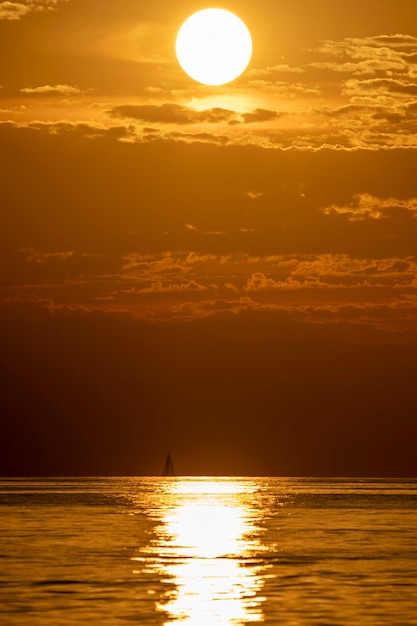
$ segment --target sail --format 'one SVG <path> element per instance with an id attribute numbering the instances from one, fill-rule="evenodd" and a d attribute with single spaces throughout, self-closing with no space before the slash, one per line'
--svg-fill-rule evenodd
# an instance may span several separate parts
<path id="1" fill-rule="evenodd" d="M 170 453 L 168 453 L 164 466 L 162 474 L 162 476 L 174 476 L 175 472 L 174 473 L 174 468 L 172 460 Z"/>

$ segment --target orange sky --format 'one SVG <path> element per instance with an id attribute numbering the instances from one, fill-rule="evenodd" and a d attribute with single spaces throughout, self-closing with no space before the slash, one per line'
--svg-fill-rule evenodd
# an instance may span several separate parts
<path id="1" fill-rule="evenodd" d="M 209 87 L 191 81 L 178 65 L 174 51 L 177 29 L 190 14 L 209 5 L 199 2 L 80 0 L 0 1 L 0 143 L 1 147 L 0 312 L 5 387 L 4 411 L 12 451 L 0 470 L 6 473 L 156 472 L 168 446 L 182 458 L 184 473 L 417 473 L 410 440 L 417 435 L 416 415 L 412 408 L 417 335 L 417 3 L 413 0 L 320 0 L 229 2 L 220 6 L 236 12 L 251 29 L 254 55 L 246 72 L 229 86 Z M 75 451 L 61 467 L 58 440 L 64 431 Z M 44 442 L 44 466 L 30 454 L 30 436 Z M 81 376 L 78 364 L 85 350 L 92 362 Z M 187 387 L 185 376 L 199 371 L 199 382 Z M 394 439 L 398 453 L 390 465 L 386 460 Z M 338 465 L 334 450 L 343 447 L 346 461 Z M 107 453 L 97 453 L 96 431 Z M 142 440 L 136 453 L 131 447 L 131 437 Z M 66 384 L 55 381 L 60 366 Z M 347 452 L 355 445 L 357 465 Z M 113 460 L 111 440 L 119 440 Z M 254 438 L 256 419 L 264 422 Z M 313 436 L 316 456 L 307 448 Z M 41 376 L 30 370 L 39 361 Z M 242 392 L 242 386 L 254 393 L 249 399 Z M 239 454 L 232 435 L 238 431 Z M 105 379 L 107 392 L 97 392 Z"/>

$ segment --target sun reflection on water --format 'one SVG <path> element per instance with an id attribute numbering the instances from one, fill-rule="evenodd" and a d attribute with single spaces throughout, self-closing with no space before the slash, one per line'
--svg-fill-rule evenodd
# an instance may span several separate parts
<path id="1" fill-rule="evenodd" d="M 165 482 L 159 510 L 160 518 L 156 537 L 146 549 L 147 555 L 135 559 L 151 567 L 165 585 L 166 589 L 155 608 L 167 616 L 166 624 L 185 624 L 192 626 L 240 624 L 263 621 L 261 591 L 262 581 L 255 557 L 261 548 L 253 511 L 250 505 L 250 496 L 254 486 L 247 481 L 238 483 L 221 479 L 179 479 Z"/>

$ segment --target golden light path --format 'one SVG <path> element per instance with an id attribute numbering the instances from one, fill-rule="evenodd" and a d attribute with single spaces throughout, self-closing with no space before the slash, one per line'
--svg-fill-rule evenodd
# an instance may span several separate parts
<path id="1" fill-rule="evenodd" d="M 167 615 L 167 624 L 185 624 L 189 626 L 224 626 L 263 621 L 261 592 L 262 580 L 253 557 L 261 549 L 248 499 L 252 487 L 247 483 L 240 483 L 224 480 L 205 480 L 175 479 L 166 481 L 164 497 L 167 506 L 162 510 L 157 537 L 148 549 L 147 562 L 167 586 L 167 590 L 155 608 Z"/>

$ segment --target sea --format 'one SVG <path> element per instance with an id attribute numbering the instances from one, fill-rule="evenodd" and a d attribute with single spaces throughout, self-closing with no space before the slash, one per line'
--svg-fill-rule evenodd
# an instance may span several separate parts
<path id="1" fill-rule="evenodd" d="M 0 622 L 1 626 L 143 625 L 219 626 L 253 624 L 296 626 L 417 626 L 417 479 L 281 478 L 213 477 L 76 477 L 0 479 Z"/>

